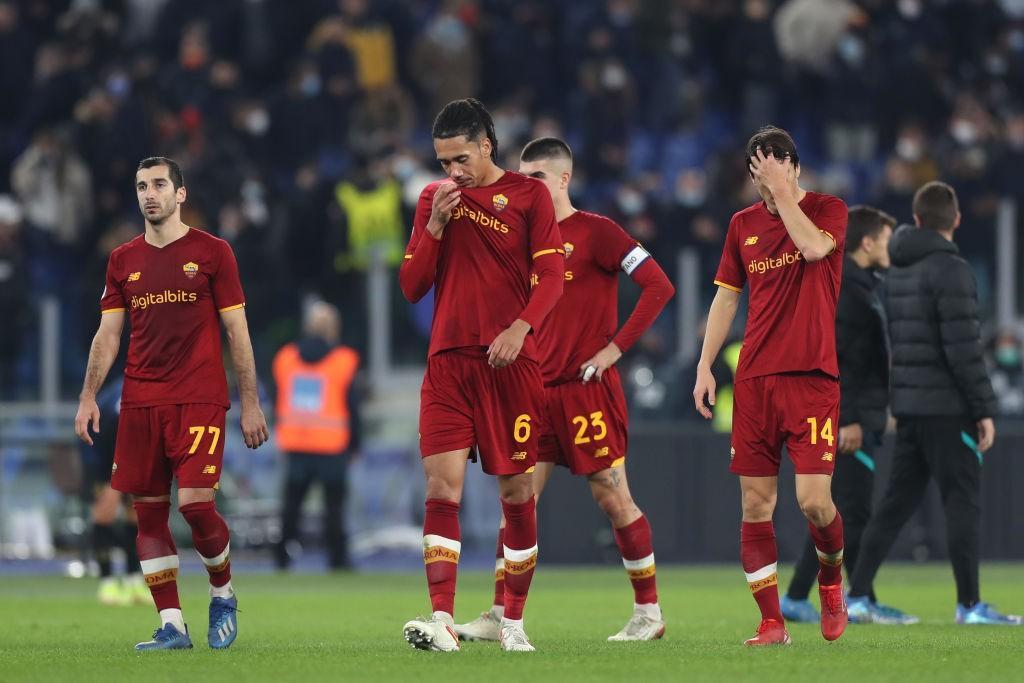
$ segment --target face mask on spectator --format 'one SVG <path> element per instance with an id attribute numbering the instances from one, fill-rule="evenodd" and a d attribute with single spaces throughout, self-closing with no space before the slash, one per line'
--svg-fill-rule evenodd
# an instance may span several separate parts
<path id="1" fill-rule="evenodd" d="M 321 91 L 322 84 L 319 76 L 313 73 L 309 73 L 304 75 L 300 83 L 300 89 L 303 95 L 309 98 L 316 97 Z"/>
<path id="2" fill-rule="evenodd" d="M 265 109 L 259 108 L 254 108 L 246 115 L 245 122 L 246 129 L 252 136 L 261 137 L 266 134 L 270 126 L 270 118 L 269 114 Z"/>
<path id="3" fill-rule="evenodd" d="M 898 156 L 907 161 L 914 162 L 918 161 L 922 155 L 923 148 L 919 140 L 909 136 L 905 136 L 898 139 L 896 149 Z"/>
<path id="4" fill-rule="evenodd" d="M 1010 369 L 1019 368 L 1021 364 L 1021 350 L 1015 345 L 1004 345 L 997 348 L 995 352 L 995 360 L 1000 367 Z"/>
<path id="5" fill-rule="evenodd" d="M 954 120 L 951 126 L 951 133 L 954 139 L 962 145 L 969 145 L 977 141 L 978 137 L 977 127 L 970 121 L 966 119 L 959 118 Z"/>
<path id="6" fill-rule="evenodd" d="M 643 195 L 635 190 L 626 189 L 619 192 L 617 196 L 617 202 L 620 209 L 624 214 L 631 217 L 642 213 L 646 207 L 646 201 Z"/>

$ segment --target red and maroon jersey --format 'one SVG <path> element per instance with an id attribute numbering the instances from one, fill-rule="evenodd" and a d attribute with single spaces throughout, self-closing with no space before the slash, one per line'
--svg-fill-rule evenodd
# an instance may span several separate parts
<path id="1" fill-rule="evenodd" d="M 530 271 L 535 259 L 547 257 L 546 262 L 557 263 L 560 279 L 563 249 L 550 194 L 541 181 L 507 170 L 500 179 L 488 186 L 460 188 L 461 198 L 443 232 L 433 280 L 435 305 L 429 348 L 430 356 L 448 349 L 467 347 L 486 347 L 519 317 L 536 329 L 546 311 L 539 312 L 536 319 L 524 312 L 530 300 Z M 421 193 L 405 258 L 410 260 L 421 240 L 434 240 L 426 231 L 438 182 L 429 184 Z M 533 333 L 524 342 L 520 355 L 539 361 Z"/>
<path id="2" fill-rule="evenodd" d="M 737 380 L 786 372 L 819 371 L 838 378 L 835 336 L 835 314 L 840 286 L 848 208 L 843 201 L 835 197 L 809 191 L 798 205 L 816 226 L 832 238 L 836 245 L 832 254 L 812 264 L 804 260 L 779 216 L 771 213 L 762 201 L 735 214 L 730 223 L 715 284 L 739 292 L 749 283 L 750 288 L 746 328 L 736 376 Z"/>
<path id="3" fill-rule="evenodd" d="M 546 386 L 578 379 L 581 364 L 607 345 L 615 336 L 618 325 L 618 272 L 623 271 L 630 275 L 642 264 L 650 259 L 650 255 L 615 222 L 603 216 L 578 210 L 559 223 L 565 254 L 565 286 L 562 296 L 538 332 L 538 339 L 542 360 L 542 372 Z"/>
<path id="4" fill-rule="evenodd" d="M 219 313 L 241 307 L 245 303 L 234 254 L 226 242 L 198 229 L 190 228 L 185 235 L 162 248 L 147 243 L 142 235 L 118 247 L 110 254 L 101 306 L 102 313 L 126 309 L 130 325 L 130 335 L 121 407 L 142 407 L 171 404 L 211 403 L 230 407 L 223 361 Z"/>

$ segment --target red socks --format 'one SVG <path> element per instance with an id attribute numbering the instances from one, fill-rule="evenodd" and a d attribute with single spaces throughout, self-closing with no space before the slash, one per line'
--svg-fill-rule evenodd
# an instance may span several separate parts
<path id="1" fill-rule="evenodd" d="M 762 614 L 762 619 L 774 619 L 780 623 L 784 621 L 781 612 L 778 593 L 777 562 L 777 550 L 773 522 L 741 522 L 741 561 L 748 584 Z"/>
<path id="2" fill-rule="evenodd" d="M 627 526 L 612 530 L 634 590 L 636 604 L 648 604 L 657 603 L 657 596 L 655 572 L 655 560 L 653 551 L 651 527 L 646 517 L 642 516 Z"/>
<path id="3" fill-rule="evenodd" d="M 160 502 L 135 502 L 133 507 L 136 511 L 138 523 L 138 532 L 136 543 L 142 571 L 158 611 L 169 609 L 180 609 L 180 605 L 176 582 L 179 565 L 178 554 L 168 524 L 170 504 L 167 500 Z"/>
<path id="4" fill-rule="evenodd" d="M 819 580 L 819 585 L 826 587 L 842 583 L 842 571 L 844 538 L 842 518 L 837 508 L 834 520 L 823 528 L 818 528 L 809 523 L 809 529 L 815 545 L 820 565 Z"/>
<path id="5" fill-rule="evenodd" d="M 504 556 L 504 528 L 499 528 L 497 538 L 495 570 L 495 581 L 494 600 L 493 605 L 496 607 L 504 607 L 505 579 Z"/>
<path id="6" fill-rule="evenodd" d="M 528 501 L 521 503 L 510 503 L 502 499 L 501 503 L 506 523 L 503 541 L 505 596 L 504 618 L 510 620 L 521 620 L 531 581 L 536 566 L 538 549 L 537 544 L 536 499 L 532 496 Z"/>
<path id="7" fill-rule="evenodd" d="M 453 615 L 458 563 L 461 547 L 461 538 L 458 514 L 460 506 L 457 502 L 439 499 L 427 499 L 426 504 L 426 511 L 423 530 L 424 560 L 429 592 L 433 611 Z"/>
<path id="8" fill-rule="evenodd" d="M 210 584 L 215 587 L 221 587 L 228 583 L 231 577 L 230 560 L 229 529 L 223 518 L 219 515 L 213 501 L 191 503 L 180 507 L 180 511 L 191 528 L 194 546 L 209 574 Z"/>

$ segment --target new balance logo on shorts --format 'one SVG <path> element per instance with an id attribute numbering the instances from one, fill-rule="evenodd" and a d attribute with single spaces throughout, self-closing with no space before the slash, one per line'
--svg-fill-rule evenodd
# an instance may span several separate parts
<path id="1" fill-rule="evenodd" d="M 525 460 L 527 457 L 527 451 L 520 451 L 516 452 L 512 452 L 511 459 L 515 461 L 520 460 Z"/>

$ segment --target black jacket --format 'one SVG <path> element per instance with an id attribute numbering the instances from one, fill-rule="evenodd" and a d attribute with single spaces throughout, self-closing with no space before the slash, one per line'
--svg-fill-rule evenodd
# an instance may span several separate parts
<path id="1" fill-rule="evenodd" d="M 847 255 L 843 268 L 842 283 L 837 307 L 836 328 L 837 353 L 840 372 L 840 426 L 859 423 L 865 432 L 880 432 L 885 428 L 889 380 L 889 352 L 884 308 L 876 290 L 880 279 L 871 271 L 863 269 Z"/>
<path id="2" fill-rule="evenodd" d="M 886 283 L 886 303 L 892 352 L 891 397 L 892 412 L 897 418 L 931 416 L 955 416 L 976 419 L 993 416 L 996 411 L 996 398 L 983 360 L 977 304 L 976 280 L 970 266 L 959 254 L 958 247 L 935 231 L 903 226 L 892 237 L 889 247 L 892 264 Z"/>

